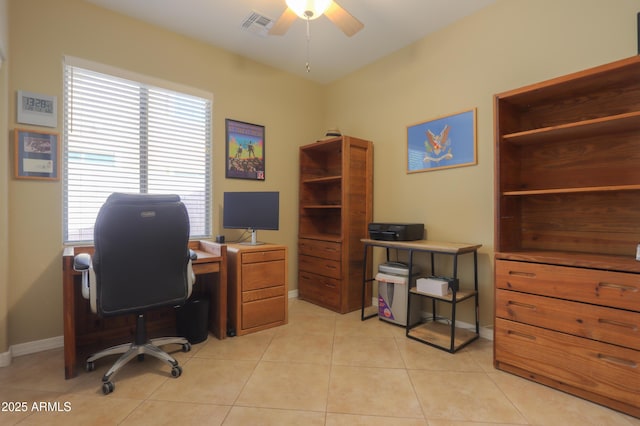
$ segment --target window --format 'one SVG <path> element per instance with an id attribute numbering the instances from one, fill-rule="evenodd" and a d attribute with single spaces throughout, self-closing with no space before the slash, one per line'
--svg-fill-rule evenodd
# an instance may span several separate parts
<path id="1" fill-rule="evenodd" d="M 113 192 L 178 194 L 188 209 L 191 225 L 191 237 L 208 237 L 211 233 L 211 169 L 210 165 L 211 141 L 211 97 L 205 98 L 168 89 L 75 65 L 79 61 L 66 58 L 64 68 L 64 238 L 65 242 L 93 241 L 93 227 L 98 211 L 108 196 Z"/>

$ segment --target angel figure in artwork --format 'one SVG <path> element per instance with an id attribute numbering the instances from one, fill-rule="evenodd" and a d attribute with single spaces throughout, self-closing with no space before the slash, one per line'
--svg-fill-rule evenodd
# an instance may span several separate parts
<path id="1" fill-rule="evenodd" d="M 426 132 L 427 139 L 425 142 L 426 154 L 423 160 L 425 162 L 429 161 L 440 162 L 440 161 L 453 158 L 451 151 L 451 141 L 449 137 L 450 125 L 445 125 L 442 131 L 437 135 L 433 133 L 429 128 Z"/>

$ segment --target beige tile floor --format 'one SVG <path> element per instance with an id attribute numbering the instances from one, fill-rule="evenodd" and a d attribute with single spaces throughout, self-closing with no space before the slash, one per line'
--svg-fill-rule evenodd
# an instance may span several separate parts
<path id="1" fill-rule="evenodd" d="M 96 372 L 81 372 L 77 378 L 64 381 L 62 349 L 17 357 L 9 367 L 0 368 L 0 424 L 43 425 L 155 425 L 170 424 L 235 425 L 523 425 L 640 425 L 640 420 L 493 369 L 492 364 L 492 342 L 480 339 L 454 355 L 406 338 L 402 328 L 374 319 L 360 322 L 359 312 L 339 315 L 299 300 L 289 300 L 289 325 L 221 341 L 211 338 L 186 353 L 174 352 L 185 370 L 180 378 L 170 378 L 168 367 L 153 359 L 132 363 L 115 377 L 115 393 L 105 396 L 100 391 L 100 378 L 112 362 L 112 358 L 98 362 Z M 60 405 L 60 411 L 36 410 L 41 402 Z M 27 402 L 26 412 L 8 412 L 15 402 Z"/>

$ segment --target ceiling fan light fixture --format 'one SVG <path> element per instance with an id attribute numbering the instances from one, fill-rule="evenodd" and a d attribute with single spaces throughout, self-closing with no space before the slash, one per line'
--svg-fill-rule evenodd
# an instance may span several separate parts
<path id="1" fill-rule="evenodd" d="M 312 20 L 317 18 L 321 16 L 328 8 L 333 0 L 286 0 L 286 3 L 291 10 L 297 15 L 303 19 L 307 19 Z"/>

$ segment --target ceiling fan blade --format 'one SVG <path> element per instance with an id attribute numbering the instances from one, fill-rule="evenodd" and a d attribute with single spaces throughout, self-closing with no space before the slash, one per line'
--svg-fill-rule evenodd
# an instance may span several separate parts
<path id="1" fill-rule="evenodd" d="M 288 30 L 294 21 L 296 20 L 297 16 L 291 9 L 287 7 L 286 9 L 271 28 L 268 33 L 271 35 L 284 35 Z"/>
<path id="2" fill-rule="evenodd" d="M 332 1 L 329 7 L 325 12 L 326 17 L 330 20 L 348 36 L 350 37 L 365 27 L 362 23 L 334 1 Z"/>

